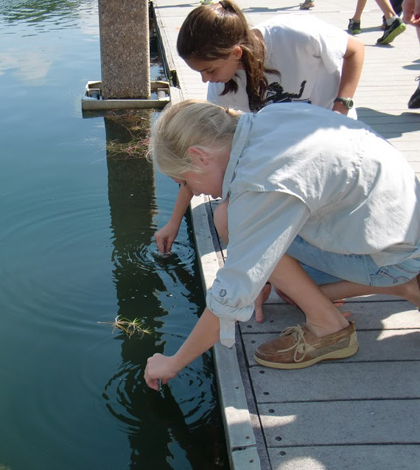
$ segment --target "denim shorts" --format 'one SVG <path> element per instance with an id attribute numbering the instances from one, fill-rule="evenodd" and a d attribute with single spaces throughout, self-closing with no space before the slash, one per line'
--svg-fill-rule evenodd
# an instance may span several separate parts
<path id="1" fill-rule="evenodd" d="M 298 235 L 286 253 L 299 261 L 310 276 L 319 285 L 337 282 L 344 280 L 364 285 L 378 287 L 386 287 L 401 284 L 409 281 L 420 273 L 420 258 L 409 259 L 399 264 L 381 267 L 374 262 L 370 255 L 348 255 L 340 254 L 324 251 L 305 241 Z"/>

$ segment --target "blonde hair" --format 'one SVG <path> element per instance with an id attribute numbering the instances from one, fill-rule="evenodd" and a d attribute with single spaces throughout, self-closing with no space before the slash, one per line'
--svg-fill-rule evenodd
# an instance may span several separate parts
<path id="1" fill-rule="evenodd" d="M 200 148 L 211 153 L 222 148 L 232 140 L 241 112 L 228 109 L 200 100 L 186 100 L 165 109 L 152 128 L 149 151 L 150 155 L 160 171 L 173 178 L 181 179 L 182 174 L 188 171 L 200 171 L 193 163 L 193 159 L 187 150 L 192 146 Z"/>
<path id="2" fill-rule="evenodd" d="M 251 29 L 239 6 L 231 0 L 225 0 L 218 3 L 199 6 L 190 12 L 181 27 L 177 41 L 178 54 L 185 60 L 193 58 L 205 61 L 228 58 L 237 45 L 242 48 L 242 56 L 241 60 L 247 79 L 247 84 L 246 88 L 250 110 L 257 111 L 263 107 L 268 85 L 265 73 L 274 73 L 280 76 L 279 71 L 265 67 L 266 53 L 265 41 Z M 221 95 L 237 92 L 238 86 L 235 80 L 231 79 L 225 86 Z"/>

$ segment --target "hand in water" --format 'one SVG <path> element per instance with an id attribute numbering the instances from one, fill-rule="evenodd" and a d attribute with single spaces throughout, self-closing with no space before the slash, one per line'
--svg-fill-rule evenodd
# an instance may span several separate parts
<path id="1" fill-rule="evenodd" d="M 169 222 L 153 235 L 156 241 L 158 249 L 161 253 L 166 254 L 170 252 L 172 245 L 178 234 L 179 228 L 176 224 L 173 224 Z"/>
<path id="2" fill-rule="evenodd" d="M 154 390 L 159 391 L 160 381 L 161 379 L 161 384 L 165 384 L 171 379 L 176 376 L 180 369 L 176 365 L 176 361 L 173 355 L 169 357 L 158 353 L 157 353 L 150 357 L 147 361 L 147 365 L 144 373 L 144 377 L 147 385 Z"/>

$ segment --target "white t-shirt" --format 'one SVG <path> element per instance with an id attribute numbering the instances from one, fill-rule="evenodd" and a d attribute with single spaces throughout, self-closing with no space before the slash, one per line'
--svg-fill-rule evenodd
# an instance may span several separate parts
<path id="1" fill-rule="evenodd" d="M 279 71 L 281 76 L 274 74 L 266 74 L 269 85 L 267 96 L 273 99 L 267 102 L 307 101 L 325 108 L 332 109 L 334 100 L 337 96 L 340 83 L 343 58 L 347 49 L 348 39 L 348 34 L 333 25 L 324 22 L 311 15 L 279 15 L 256 26 L 263 36 L 266 45 L 267 53 L 265 67 Z M 238 92 L 220 96 L 224 88 L 224 83 L 209 83 L 207 99 L 213 103 L 244 111 L 249 112 L 249 102 L 246 90 L 246 76 L 244 70 L 239 70 L 234 79 L 238 85 Z"/>

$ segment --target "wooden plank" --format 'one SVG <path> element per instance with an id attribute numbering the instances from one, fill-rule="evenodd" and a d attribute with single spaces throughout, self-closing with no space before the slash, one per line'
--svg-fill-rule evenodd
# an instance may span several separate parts
<path id="1" fill-rule="evenodd" d="M 364 401 L 339 401 L 331 402 L 263 404 L 259 406 L 260 415 L 264 428 L 268 447 L 299 446 L 350 445 L 371 444 L 420 444 L 420 436 L 418 422 L 413 416 L 419 417 L 420 400 L 366 400 Z M 418 468 L 418 462 L 412 462 L 412 469 Z M 386 468 L 399 468 L 398 464 Z M 396 464 L 395 457 L 391 461 Z"/>
<path id="2" fill-rule="evenodd" d="M 347 444 L 338 446 L 322 446 L 316 447 L 312 446 L 269 448 L 269 453 L 273 470 L 300 470 L 304 469 L 313 470 L 324 470 L 328 469 L 343 470 L 414 470 L 413 463 L 420 461 L 420 447 L 413 445 L 396 445 L 392 444 L 388 445 L 350 445 Z M 398 466 L 394 467 L 393 462 L 398 462 Z"/>
<path id="3" fill-rule="evenodd" d="M 318 402 L 334 400 L 359 400 L 420 399 L 420 361 L 392 362 L 351 362 L 348 358 L 347 362 L 324 362 L 311 367 L 295 371 L 274 369 L 257 366 L 250 368 L 250 373 L 254 386 L 254 391 L 258 405 L 266 403 L 311 402 Z"/>

